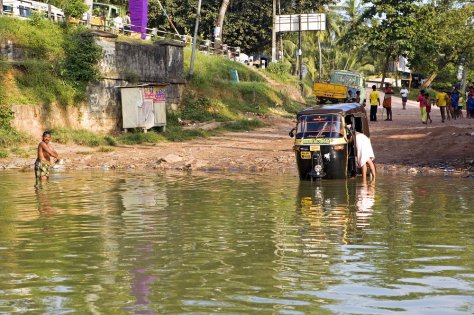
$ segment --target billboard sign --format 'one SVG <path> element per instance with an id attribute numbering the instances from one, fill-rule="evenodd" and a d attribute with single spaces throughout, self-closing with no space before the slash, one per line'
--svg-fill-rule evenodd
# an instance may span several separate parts
<path id="1" fill-rule="evenodd" d="M 314 13 L 310 14 L 303 14 L 281 15 L 275 15 L 275 32 L 293 32 L 300 31 L 300 23 L 301 25 L 301 31 L 311 31 L 326 30 L 326 15 L 321 13 Z M 301 18 L 301 23 L 299 22 Z"/>

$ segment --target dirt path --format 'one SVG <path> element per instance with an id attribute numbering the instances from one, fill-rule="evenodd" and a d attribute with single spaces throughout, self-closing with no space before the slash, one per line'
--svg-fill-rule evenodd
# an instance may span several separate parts
<path id="1" fill-rule="evenodd" d="M 177 143 L 164 143 L 152 145 L 138 145 L 114 147 L 112 152 L 99 152 L 97 148 L 91 148 L 72 145 L 55 144 L 57 150 L 65 159 L 66 169 L 87 169 L 91 168 L 108 169 L 168 169 L 253 172 L 263 171 L 272 172 L 282 172 L 296 174 L 294 155 L 292 148 L 293 142 L 288 133 L 294 123 L 290 120 L 278 117 L 269 117 L 264 119 L 268 127 L 249 132 L 230 133 L 210 138 Z M 469 162 L 474 159 L 474 137 L 466 134 L 474 132 L 474 119 L 464 119 L 442 123 L 438 108 L 434 106 L 432 115 L 433 123 L 428 125 L 421 125 L 418 108 L 416 102 L 409 102 L 407 110 L 401 110 L 400 98 L 393 98 L 393 122 L 383 121 L 379 111 L 379 121 L 370 123 L 372 141 L 376 157 L 376 163 L 381 170 L 396 169 L 411 172 L 432 172 L 446 168 L 466 169 Z M 0 160 L 0 169 L 31 169 L 33 161 L 31 158 L 9 158 Z"/>

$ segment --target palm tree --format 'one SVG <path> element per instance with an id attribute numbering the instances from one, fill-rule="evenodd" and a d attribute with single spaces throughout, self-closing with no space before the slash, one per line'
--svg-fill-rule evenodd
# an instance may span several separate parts
<path id="1" fill-rule="evenodd" d="M 310 32 L 303 33 L 303 40 L 302 44 L 303 56 L 303 61 L 307 67 L 310 80 L 314 81 L 318 79 L 328 79 L 331 71 L 339 69 L 351 70 L 366 73 L 373 73 L 375 68 L 374 61 L 375 60 L 363 45 L 357 46 L 345 43 L 341 40 L 350 29 L 354 25 L 358 22 L 363 11 L 363 8 L 359 0 L 348 0 L 342 4 L 337 6 L 325 7 L 321 9 L 320 13 L 326 13 L 326 31 Z M 289 36 L 284 42 L 285 57 L 295 68 L 296 62 L 297 38 L 294 34 Z M 319 58 L 321 58 L 321 69 L 319 69 Z"/>

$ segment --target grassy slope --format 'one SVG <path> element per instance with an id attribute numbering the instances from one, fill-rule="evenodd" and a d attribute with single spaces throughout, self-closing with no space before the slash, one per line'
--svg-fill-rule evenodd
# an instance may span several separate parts
<path id="1" fill-rule="evenodd" d="M 55 129 L 55 138 L 60 142 L 66 143 L 71 142 L 92 146 L 113 146 L 118 144 L 151 143 L 166 141 L 179 141 L 199 137 L 203 137 L 227 130 L 248 130 L 262 125 L 258 120 L 245 118 L 248 113 L 260 114 L 271 113 L 287 114 L 296 112 L 302 106 L 272 88 L 258 72 L 242 64 L 217 56 L 210 56 L 198 53 L 196 57 L 193 79 L 186 86 L 182 104 L 178 112 L 169 114 L 167 133 L 134 133 L 116 136 L 97 134 L 82 130 Z M 61 62 L 64 55 L 63 46 L 65 32 L 58 26 L 45 21 L 31 23 L 0 16 L 0 37 L 13 41 L 25 49 L 31 58 L 25 62 L 13 64 L 0 60 L 0 104 L 6 112 L 12 104 L 29 104 L 42 105 L 56 103 L 66 106 L 74 105 L 77 94 L 73 87 L 63 80 L 55 65 Z M 7 126 L 8 117 L 0 113 L 0 124 L 4 120 L 0 127 L 0 147 L 8 148 L 20 142 L 28 142 L 28 138 Z M 182 130 L 177 118 L 202 122 L 214 120 L 223 122 L 223 126 L 213 131 L 191 130 Z M 230 69 L 237 69 L 241 83 L 230 82 Z M 185 74 L 189 72 L 190 48 L 184 50 Z M 9 154 L 7 150 L 3 149 L 0 158 Z"/>
<path id="2" fill-rule="evenodd" d="M 267 113 L 277 111 L 295 112 L 299 107 L 296 103 L 291 100 L 286 96 L 273 89 L 258 72 L 243 64 L 235 62 L 220 56 L 207 55 L 199 53 L 196 56 L 194 75 L 187 91 L 184 96 L 185 105 L 188 97 L 192 98 L 203 97 L 211 101 L 211 107 L 227 118 L 236 118 L 240 114 L 248 112 L 257 113 Z M 189 72 L 190 53 L 190 48 L 186 48 L 184 56 L 185 62 L 185 74 Z M 240 83 L 235 83 L 230 80 L 230 71 L 234 69 L 238 71 Z"/>

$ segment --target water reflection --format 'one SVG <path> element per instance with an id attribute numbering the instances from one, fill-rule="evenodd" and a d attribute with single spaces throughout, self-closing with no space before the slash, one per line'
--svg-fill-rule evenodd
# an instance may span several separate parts
<path id="1" fill-rule="evenodd" d="M 301 216 L 312 228 L 312 234 L 318 236 L 312 240 L 319 242 L 330 240 L 339 243 L 347 244 L 361 237 L 359 232 L 368 229 L 373 212 L 373 208 L 375 204 L 376 192 L 376 188 L 375 184 L 365 184 L 352 180 L 337 181 L 301 182 L 299 186 L 297 212 L 301 212 Z"/>
<path id="2" fill-rule="evenodd" d="M 343 181 L 299 182 L 296 177 L 224 176 L 211 174 L 183 175 L 99 172 L 55 176 L 39 190 L 24 189 L 34 181 L 15 173 L 0 173 L 0 270 L 0 313 L 26 312 L 33 310 L 39 313 L 141 313 L 145 314 L 192 313 L 302 314 L 343 313 L 368 314 L 393 312 L 430 313 L 434 307 L 441 313 L 472 313 L 474 306 L 473 226 L 474 222 L 472 182 L 459 180 L 379 177 L 376 185 L 363 185 L 356 180 Z"/>
<path id="3" fill-rule="evenodd" d="M 48 217 L 58 213 L 59 209 L 53 206 L 51 200 L 54 196 L 56 192 L 54 190 L 51 194 L 51 189 L 49 189 L 48 183 L 40 183 L 35 186 L 35 190 L 37 202 L 38 210 L 40 216 Z"/>
<path id="4" fill-rule="evenodd" d="M 356 218 L 357 218 L 356 225 L 361 228 L 369 225 L 370 219 L 373 213 L 373 207 L 375 203 L 375 187 L 376 189 L 375 183 L 365 184 L 365 183 L 358 186 L 357 188 L 356 207 L 357 205 Z"/>
<path id="5" fill-rule="evenodd" d="M 127 235 L 133 235 L 134 240 L 132 250 L 133 262 L 129 271 L 131 275 L 131 295 L 135 297 L 135 306 L 128 306 L 123 308 L 126 310 L 132 310 L 136 313 L 141 314 L 153 314 L 156 312 L 147 306 L 151 303 L 149 297 L 152 293 L 151 286 L 158 278 L 152 275 L 155 265 L 155 247 L 154 240 L 150 236 L 158 232 L 157 227 L 162 219 L 166 221 L 167 218 L 165 210 L 168 205 L 166 190 L 158 183 L 153 178 L 141 176 L 137 176 L 130 178 L 126 178 L 119 187 L 120 194 L 123 206 L 125 210 L 122 215 L 126 229 Z"/>

